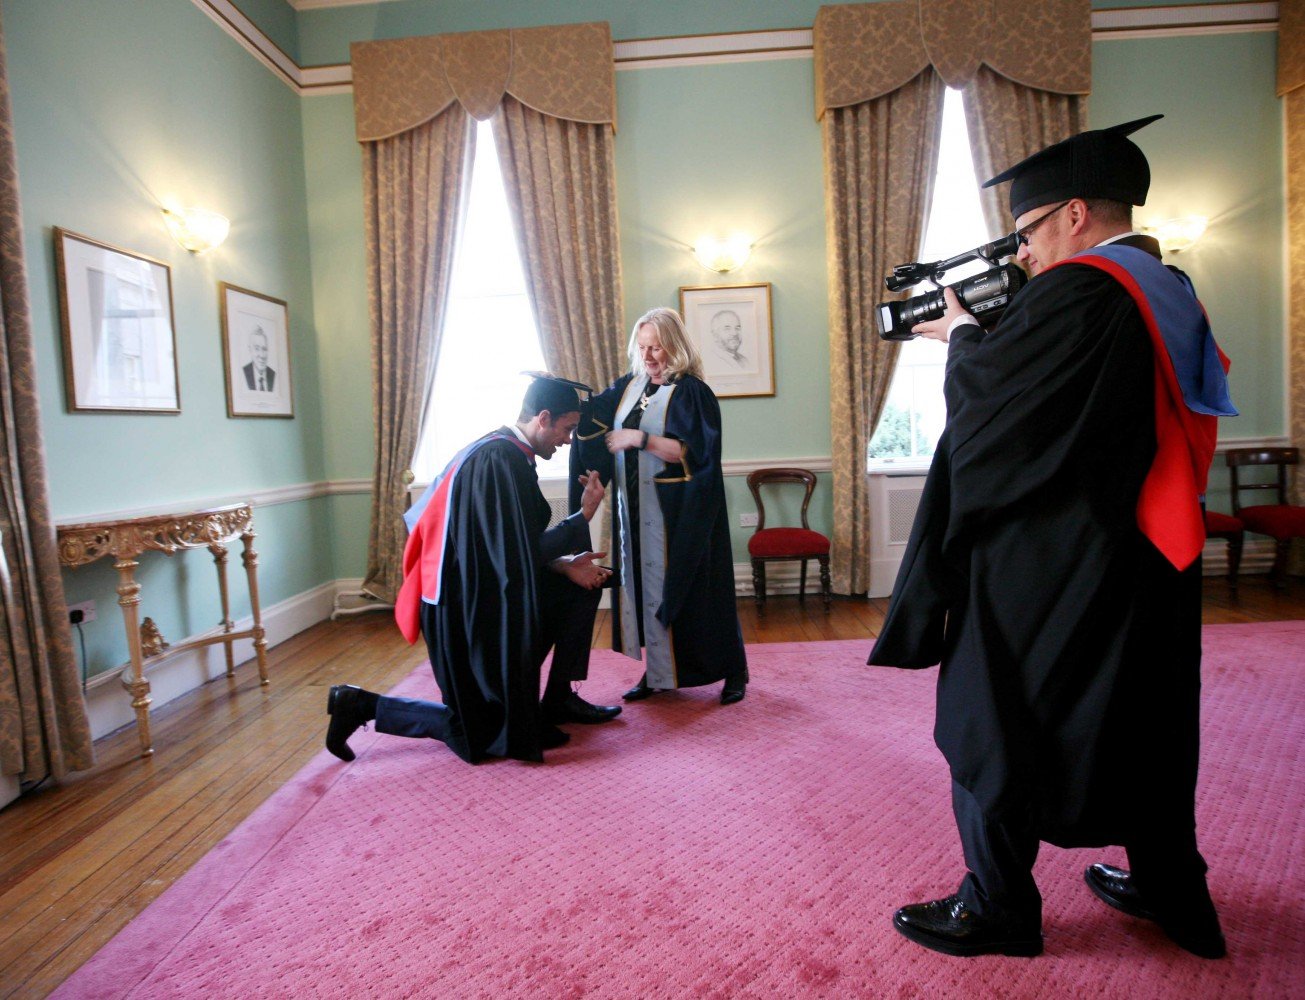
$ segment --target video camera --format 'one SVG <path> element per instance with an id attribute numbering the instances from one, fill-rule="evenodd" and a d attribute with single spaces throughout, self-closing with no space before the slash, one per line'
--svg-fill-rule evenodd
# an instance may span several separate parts
<path id="1" fill-rule="evenodd" d="M 1019 242 L 1014 232 L 993 242 L 940 261 L 929 263 L 914 262 L 896 266 L 884 281 L 889 291 L 896 291 L 927 280 L 939 285 L 946 271 L 971 261 L 982 260 L 994 266 L 989 270 L 951 285 L 962 305 L 984 327 L 992 326 L 1027 280 L 1024 271 L 1012 263 L 997 265 L 997 258 L 1012 256 L 1018 251 Z M 903 341 L 918 336 L 910 331 L 914 325 L 943 316 L 946 307 L 943 289 L 940 287 L 902 301 L 879 303 L 876 307 L 876 319 L 881 339 Z"/>

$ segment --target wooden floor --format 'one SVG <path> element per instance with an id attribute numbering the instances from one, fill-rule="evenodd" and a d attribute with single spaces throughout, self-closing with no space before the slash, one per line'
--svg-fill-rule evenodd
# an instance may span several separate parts
<path id="1" fill-rule="evenodd" d="M 155 756 L 141 760 L 132 726 L 97 741 L 95 768 L 28 794 L 0 812 L 0 997 L 43 997 L 86 960 L 318 752 L 326 726 L 325 705 L 328 685 L 345 681 L 384 691 L 406 676 L 425 654 L 403 643 L 387 614 L 322 623 L 273 649 L 269 656 L 272 686 L 261 690 L 251 663 L 239 668 L 234 680 L 217 680 L 154 712 Z M 837 599 L 827 615 L 817 599 L 771 598 L 762 617 L 751 599 L 740 600 L 740 619 L 747 643 L 872 638 L 882 623 L 887 601 Z M 1292 580 L 1285 592 L 1275 592 L 1263 577 L 1247 577 L 1238 600 L 1230 600 L 1224 581 L 1207 578 L 1204 618 L 1209 623 L 1305 619 L 1305 580 Z M 604 611 L 594 646 L 606 646 L 609 626 Z"/>

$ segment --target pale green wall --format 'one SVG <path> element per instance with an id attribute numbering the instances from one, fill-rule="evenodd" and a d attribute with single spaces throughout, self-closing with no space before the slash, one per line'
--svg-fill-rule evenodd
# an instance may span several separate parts
<path id="1" fill-rule="evenodd" d="M 186 0 L 2 0 L 19 154 L 43 410 L 56 517 L 65 517 L 321 480 L 367 480 L 372 471 L 372 412 L 360 163 L 350 95 L 298 97 Z M 829 454 L 827 304 L 820 134 L 813 116 L 810 58 L 618 72 L 617 176 L 627 319 L 654 304 L 676 304 L 678 286 L 718 281 L 692 263 L 686 244 L 710 229 L 748 225 L 760 240 L 754 258 L 732 280 L 773 282 L 777 387 L 775 398 L 723 401 L 727 459 L 780 460 Z M 1207 241 L 1180 261 L 1197 281 L 1234 365 L 1234 393 L 1245 415 L 1225 428 L 1225 438 L 1283 434 L 1282 122 L 1273 89 L 1274 33 L 1242 34 L 1095 43 L 1091 120 L 1097 126 L 1161 110 L 1171 117 L 1139 135 L 1156 177 L 1151 210 L 1209 212 L 1215 219 Z M 49 226 L 60 225 L 159 257 L 173 266 L 183 407 L 180 417 L 71 415 L 64 412 Z M 615 0 L 480 0 L 438 4 L 402 2 L 301 12 L 288 21 L 279 0 L 244 0 L 242 8 L 306 64 L 344 61 L 349 40 L 593 19 L 609 20 L 616 38 L 810 26 L 817 2 L 619 2 Z M 288 299 L 293 326 L 297 420 L 227 420 L 222 389 L 216 282 L 224 279 Z M 259 510 L 265 602 L 364 571 L 369 499 L 348 494 Z M 180 637 L 212 621 L 210 571 L 202 555 L 143 569 L 150 592 L 179 591 L 164 632 Z M 232 240 L 209 257 L 193 258 L 168 240 L 154 206 L 168 195 L 212 206 L 233 218 Z M 89 637 L 97 666 L 120 659 L 109 576 L 101 569 L 69 577 L 70 599 L 98 599 L 104 631 Z M 752 507 L 741 477 L 728 481 L 733 518 Z M 829 529 L 829 479 L 823 477 L 814 526 Z M 735 528 L 736 558 L 743 559 L 743 535 Z"/>
<path id="2" fill-rule="evenodd" d="M 3 0 L 3 17 L 17 149 L 40 397 L 53 515 L 64 520 L 317 481 L 324 479 L 320 377 L 313 314 L 300 112 L 301 100 L 191 3 L 174 0 Z M 177 416 L 69 413 L 65 408 L 51 227 L 56 225 L 160 259 L 171 266 L 182 412 Z M 227 419 L 216 284 L 223 279 L 288 301 L 291 326 L 295 420 Z M 315 500 L 258 510 L 261 598 L 269 605 L 334 578 L 329 503 Z M 219 616 L 206 552 L 168 559 L 146 556 L 142 561 L 143 613 L 154 617 L 169 638 L 182 638 L 215 624 Z M 69 599 L 96 599 L 99 620 L 86 627 L 94 671 L 109 668 L 127 657 L 111 579 L 99 568 L 66 572 Z M 228 243 L 201 258 L 179 248 L 166 233 L 158 206 L 170 198 L 219 210 L 233 222 Z M 244 586 L 235 586 L 235 614 L 247 612 Z"/>

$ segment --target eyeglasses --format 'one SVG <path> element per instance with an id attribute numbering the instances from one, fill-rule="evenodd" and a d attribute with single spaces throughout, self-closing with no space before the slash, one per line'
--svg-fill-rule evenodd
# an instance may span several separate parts
<path id="1" fill-rule="evenodd" d="M 1068 200 L 1058 205 L 1021 229 L 1014 231 L 1018 246 L 1028 246 L 1030 235 L 1049 218 L 1069 204 Z"/>

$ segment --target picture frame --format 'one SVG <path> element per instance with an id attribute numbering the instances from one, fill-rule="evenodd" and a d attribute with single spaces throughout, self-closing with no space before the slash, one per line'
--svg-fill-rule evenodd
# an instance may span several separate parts
<path id="1" fill-rule="evenodd" d="M 697 347 L 703 359 L 705 380 L 719 398 L 775 396 L 773 349 L 773 329 L 770 282 L 720 286 L 684 286 L 680 288 L 680 308 L 689 338 Z"/>
<path id="2" fill-rule="evenodd" d="M 293 390 L 287 305 L 285 301 L 226 282 L 219 282 L 219 289 L 223 356 L 228 418 L 254 417 L 293 418 Z"/>
<path id="3" fill-rule="evenodd" d="M 53 227 L 62 342 L 66 404 L 68 412 L 181 413 L 175 325 L 170 267 L 163 262 L 60 227 Z"/>

